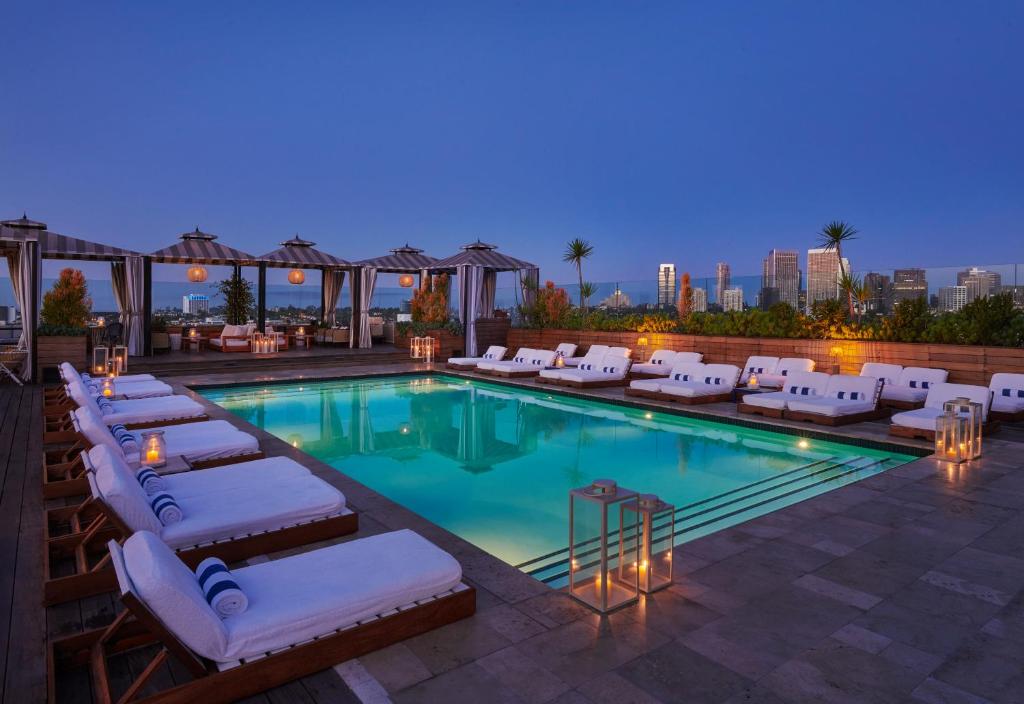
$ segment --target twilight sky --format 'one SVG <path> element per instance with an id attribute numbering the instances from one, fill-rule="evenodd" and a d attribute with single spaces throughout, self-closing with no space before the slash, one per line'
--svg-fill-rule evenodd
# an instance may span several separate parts
<path id="1" fill-rule="evenodd" d="M 652 278 L 661 260 L 702 275 L 724 258 L 737 273 L 755 273 L 770 246 L 806 249 L 825 220 L 849 219 L 864 235 L 848 249 L 855 268 L 1024 261 L 1024 2 L 825 2 L 694 3 L 287 3 L 281 2 L 5 3 L 0 10 L 5 45 L 0 68 L 0 217 L 28 216 L 47 221 L 53 230 L 150 252 L 197 225 L 257 255 L 296 233 L 349 260 L 378 255 L 407 241 L 441 257 L 477 236 L 541 265 L 543 277 L 565 282 L 575 278 L 559 256 L 566 240 L 579 235 L 597 247 L 585 273 L 592 281 Z"/>

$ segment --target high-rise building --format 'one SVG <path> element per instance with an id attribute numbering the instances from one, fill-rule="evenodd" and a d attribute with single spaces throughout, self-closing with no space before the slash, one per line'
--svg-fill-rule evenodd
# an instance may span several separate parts
<path id="1" fill-rule="evenodd" d="M 708 301 L 707 300 L 707 293 L 706 288 L 698 287 L 692 289 L 692 312 L 707 312 Z"/>
<path id="2" fill-rule="evenodd" d="M 724 308 L 724 301 L 723 299 L 724 293 L 730 286 L 730 268 L 728 264 L 723 262 L 716 263 L 716 287 L 715 291 L 716 297 L 716 302 Z"/>
<path id="3" fill-rule="evenodd" d="M 1002 285 L 1000 291 L 1000 295 L 1008 295 L 1011 297 L 1014 307 L 1020 309 L 1024 309 L 1024 285 Z"/>
<path id="4" fill-rule="evenodd" d="M 798 304 L 800 285 L 800 273 L 798 261 L 798 251 L 772 249 L 763 261 L 762 288 L 760 299 L 761 308 L 767 309 L 778 302 L 786 303 L 796 309 Z"/>
<path id="5" fill-rule="evenodd" d="M 980 298 L 984 298 L 998 293 L 1001 287 L 1001 274 L 988 271 L 975 267 L 957 273 L 957 286 L 966 286 L 968 303 Z"/>
<path id="6" fill-rule="evenodd" d="M 833 300 L 839 298 L 839 284 L 842 270 L 850 271 L 848 259 L 843 258 L 842 265 L 836 251 L 819 248 L 807 250 L 807 284 L 806 305 L 809 313 L 813 303 L 824 300 Z"/>
<path id="7" fill-rule="evenodd" d="M 182 296 L 182 313 L 188 315 L 204 315 L 209 312 L 209 297 L 204 294 L 194 294 L 190 293 Z"/>
<path id="8" fill-rule="evenodd" d="M 906 269 L 895 269 L 893 276 L 893 286 L 894 304 L 902 301 L 928 297 L 928 288 L 925 270 L 918 268 L 910 268 Z"/>
<path id="9" fill-rule="evenodd" d="M 873 272 L 869 272 L 864 277 L 863 282 L 870 294 L 866 304 L 867 312 L 886 313 L 892 311 L 893 301 L 893 287 L 891 278 L 887 275 Z"/>
<path id="10" fill-rule="evenodd" d="M 732 287 L 724 290 L 723 293 L 722 307 L 725 312 L 734 311 L 742 311 L 744 308 L 744 299 L 742 287 Z"/>
<path id="11" fill-rule="evenodd" d="M 961 285 L 940 288 L 938 292 L 938 309 L 943 312 L 954 312 L 958 311 L 966 305 L 968 301 L 968 287 Z"/>
<path id="12" fill-rule="evenodd" d="M 668 263 L 664 263 L 659 265 L 658 278 L 658 307 L 674 307 L 676 304 L 676 269 L 674 264 Z"/>

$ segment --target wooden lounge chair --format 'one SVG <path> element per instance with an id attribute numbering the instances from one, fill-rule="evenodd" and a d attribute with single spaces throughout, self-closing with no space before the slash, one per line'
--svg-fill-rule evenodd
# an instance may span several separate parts
<path id="1" fill-rule="evenodd" d="M 833 427 L 887 418 L 891 413 L 891 409 L 881 407 L 877 404 L 885 381 L 865 376 L 843 375 L 832 375 L 829 379 L 828 385 L 823 397 L 808 399 L 799 398 L 788 401 L 784 415 L 786 419 Z"/>
<path id="2" fill-rule="evenodd" d="M 740 374 L 740 369 L 733 365 L 692 363 L 688 363 L 675 366 L 667 379 L 646 379 L 633 380 L 625 391 L 626 395 L 691 405 L 707 404 L 732 400 L 733 389 Z"/>
<path id="3" fill-rule="evenodd" d="M 755 394 L 746 394 L 737 405 L 737 409 L 740 413 L 758 415 L 768 418 L 782 419 L 789 402 L 802 398 L 816 398 L 825 396 L 829 383 L 830 375 L 821 372 L 805 371 L 798 371 L 788 375 L 787 387 L 781 390 Z"/>
<path id="4" fill-rule="evenodd" d="M 597 364 L 583 363 L 576 368 L 545 370 L 540 372 L 536 380 L 544 379 L 541 383 L 545 383 L 574 388 L 596 388 L 625 386 L 628 382 L 628 373 L 631 365 L 629 349 L 622 347 L 613 347 Z"/>
<path id="5" fill-rule="evenodd" d="M 924 407 L 930 388 L 938 384 L 945 383 L 948 377 L 948 371 L 943 369 L 915 367 L 905 367 L 900 374 L 898 379 L 893 383 L 887 383 L 882 393 L 880 404 L 884 407 L 900 410 L 914 410 Z"/>
<path id="6" fill-rule="evenodd" d="M 449 358 L 446 362 L 446 367 L 450 369 L 464 371 L 470 371 L 475 370 L 478 364 L 482 362 L 501 361 L 508 349 L 499 345 L 491 345 L 481 357 L 455 357 Z"/>
<path id="7" fill-rule="evenodd" d="M 700 352 L 677 352 L 669 350 L 657 350 L 651 356 L 648 362 L 635 364 L 631 366 L 629 373 L 629 379 L 664 379 L 669 377 L 672 368 L 678 364 L 695 363 L 700 363 L 703 356 Z"/>
<path id="8" fill-rule="evenodd" d="M 993 400 L 989 415 L 992 419 L 1004 422 L 1015 423 L 1024 421 L 1024 374 L 1014 373 L 994 373 L 989 386 L 993 393 Z"/>
<path id="9" fill-rule="evenodd" d="M 945 402 L 960 397 L 965 397 L 982 405 L 983 433 L 987 435 L 997 432 L 1000 428 L 1000 422 L 989 417 L 992 394 L 991 389 L 981 386 L 946 383 L 938 383 L 930 386 L 923 407 L 897 413 L 892 416 L 888 434 L 893 436 L 934 441 L 935 437 L 935 419 L 943 413 L 942 407 Z"/>
<path id="10" fill-rule="evenodd" d="M 231 661 L 215 660 L 198 653 L 181 638 L 181 620 L 168 622 L 157 615 L 160 604 L 148 604 L 127 565 L 126 553 L 148 534 L 137 534 L 122 547 L 114 542 L 109 546 L 125 609 L 109 626 L 50 641 L 48 691 L 50 701 L 57 701 L 57 674 L 75 668 L 89 668 L 95 701 L 177 704 L 227 704 L 266 690 L 473 615 L 476 609 L 476 590 L 458 580 L 451 586 L 424 588 L 409 598 L 383 598 L 375 601 L 382 605 L 349 621 L 340 615 L 334 620 L 325 619 L 314 624 L 322 631 L 312 637 L 296 636 L 296 642 Z M 359 550 L 359 543 L 372 543 L 363 549 L 381 545 L 385 552 L 394 534 L 383 534 L 231 572 L 244 590 L 244 571 L 259 569 L 264 575 L 279 563 L 296 562 L 307 567 L 325 551 Z M 112 691 L 111 662 L 124 653 L 151 646 L 160 646 L 155 655 L 123 692 Z M 187 681 L 176 672 L 175 685 L 157 692 L 154 677 L 170 657 L 174 659 L 191 679 Z M 300 574 L 301 578 L 317 578 L 317 574 Z M 289 569 L 284 563 L 278 569 Z"/>

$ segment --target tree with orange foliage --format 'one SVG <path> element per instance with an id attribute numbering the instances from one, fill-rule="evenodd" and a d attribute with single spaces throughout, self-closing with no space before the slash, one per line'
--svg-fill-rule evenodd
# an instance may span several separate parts
<path id="1" fill-rule="evenodd" d="M 411 303 L 411 315 L 414 322 L 442 324 L 448 321 L 448 274 L 441 274 L 432 278 L 427 278 L 420 289 L 414 291 Z"/>
<path id="2" fill-rule="evenodd" d="M 692 312 L 693 302 L 693 290 L 691 284 L 691 279 L 689 273 L 685 272 L 682 276 L 680 282 L 680 291 L 677 306 L 678 314 L 680 318 L 684 318 Z"/>
<path id="3" fill-rule="evenodd" d="M 64 268 L 52 288 L 44 295 L 40 314 L 42 322 L 49 326 L 68 328 L 85 328 L 92 308 L 92 300 L 88 293 L 85 276 L 80 270 Z"/>

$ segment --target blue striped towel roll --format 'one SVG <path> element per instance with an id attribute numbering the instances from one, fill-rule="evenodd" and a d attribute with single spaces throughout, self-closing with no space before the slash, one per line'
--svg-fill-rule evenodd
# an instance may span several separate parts
<path id="1" fill-rule="evenodd" d="M 114 411 L 112 404 L 109 399 L 101 395 L 96 397 L 96 403 L 100 411 L 102 416 L 106 416 L 111 415 Z"/>
<path id="2" fill-rule="evenodd" d="M 215 557 L 209 557 L 200 562 L 196 569 L 197 579 L 207 601 L 211 607 L 219 616 L 223 618 L 242 613 L 247 609 L 248 603 L 247 597 L 241 590 L 223 561 Z"/>
<path id="3" fill-rule="evenodd" d="M 109 429 L 113 437 L 114 437 L 126 459 L 129 462 L 138 460 L 139 452 L 139 445 L 134 435 L 122 424 L 112 424 Z"/>
<path id="4" fill-rule="evenodd" d="M 180 522 L 183 516 L 182 510 L 169 493 L 163 492 L 153 496 L 151 500 L 151 507 L 154 513 L 163 525 L 171 525 Z"/>
<path id="5" fill-rule="evenodd" d="M 135 476 L 146 493 L 150 495 L 154 495 L 166 491 L 166 483 L 163 478 L 155 472 L 152 468 L 144 466 L 137 471 Z"/>
<path id="6" fill-rule="evenodd" d="M 673 380 L 682 381 L 690 381 L 690 375 L 686 374 L 678 373 L 673 374 Z"/>

